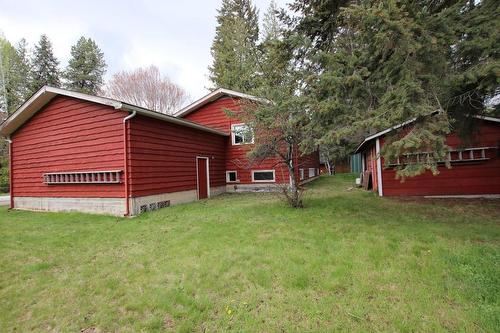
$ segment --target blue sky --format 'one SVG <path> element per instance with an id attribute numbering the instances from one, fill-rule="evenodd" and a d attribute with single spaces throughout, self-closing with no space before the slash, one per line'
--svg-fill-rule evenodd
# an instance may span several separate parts
<path id="1" fill-rule="evenodd" d="M 167 0 L 118 1 L 94 0 L 78 1 L 0 0 L 0 30 L 8 40 L 14 43 L 22 37 L 26 38 L 30 44 L 36 43 L 41 33 L 46 33 L 53 43 L 55 53 L 63 67 L 67 62 L 71 47 L 82 35 L 93 38 L 104 52 L 108 66 L 107 77 L 119 70 L 151 65 L 156 65 L 165 74 L 188 91 L 192 99 L 197 99 L 206 93 L 209 86 L 207 67 L 211 64 L 210 46 L 215 33 L 216 19 L 216 11 L 220 6 L 221 0 L 194 1 L 190 0 L 179 1 Z M 271 0 L 252 0 L 259 9 L 261 19 Z M 275 0 L 279 7 L 284 7 L 288 0 Z"/>

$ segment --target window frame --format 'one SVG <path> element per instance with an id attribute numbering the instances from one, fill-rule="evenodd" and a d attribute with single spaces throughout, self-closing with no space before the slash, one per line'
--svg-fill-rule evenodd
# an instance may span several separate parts
<path id="1" fill-rule="evenodd" d="M 275 171 L 274 169 L 271 169 L 267 170 L 251 170 L 251 174 L 252 182 L 257 183 L 275 183 L 276 181 L 276 176 Z M 273 179 L 271 180 L 255 180 L 254 174 L 256 173 L 254 172 L 271 172 L 273 175 Z"/>
<path id="2" fill-rule="evenodd" d="M 251 128 L 245 123 L 234 123 L 236 124 L 231 124 L 231 139 L 232 145 L 236 146 L 243 145 L 254 144 L 255 140 L 254 134 Z M 252 138 L 251 142 L 247 142 L 237 143 L 235 141 L 236 136 L 235 133 L 235 127 L 237 127 L 238 126 L 246 126 L 252 133 Z"/>
<path id="3" fill-rule="evenodd" d="M 305 170 L 302 168 L 299 169 L 299 173 L 300 177 L 299 175 L 300 180 L 304 180 L 305 178 Z"/>
<path id="4" fill-rule="evenodd" d="M 316 168 L 308 168 L 308 178 L 312 178 L 316 176 Z M 311 176 L 311 170 L 313 171 Z"/>
<path id="5" fill-rule="evenodd" d="M 238 176 L 238 172 L 235 170 L 227 170 L 226 173 L 226 182 L 229 183 L 238 183 L 239 181 Z M 235 178 L 237 178 L 233 181 L 230 180 L 229 175 L 231 173 L 235 173 Z"/>

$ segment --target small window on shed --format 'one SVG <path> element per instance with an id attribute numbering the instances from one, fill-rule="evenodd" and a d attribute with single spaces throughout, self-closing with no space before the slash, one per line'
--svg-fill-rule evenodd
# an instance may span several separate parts
<path id="1" fill-rule="evenodd" d="M 310 178 L 315 176 L 315 168 L 309 168 L 308 173 L 308 177 Z"/>
<path id="2" fill-rule="evenodd" d="M 252 171 L 252 181 L 255 182 L 275 182 L 275 171 L 273 170 L 259 170 L 257 171 Z"/>
<path id="3" fill-rule="evenodd" d="M 226 171 L 226 181 L 229 182 L 236 182 L 238 181 L 237 176 L 237 171 Z"/>

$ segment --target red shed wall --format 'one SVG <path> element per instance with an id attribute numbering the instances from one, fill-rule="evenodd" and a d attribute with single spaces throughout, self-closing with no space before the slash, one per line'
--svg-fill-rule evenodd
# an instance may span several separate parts
<path id="1" fill-rule="evenodd" d="M 15 197 L 77 197 L 120 198 L 124 197 L 124 183 L 116 184 L 89 185 L 84 184 L 46 185 L 43 181 L 43 173 L 51 172 L 123 170 L 124 165 L 123 146 L 123 127 L 122 120 L 128 114 L 110 107 L 67 97 L 58 96 L 51 101 L 11 136 L 12 140 L 13 158 L 12 164 L 13 176 L 13 191 Z"/>
<path id="2" fill-rule="evenodd" d="M 309 168 L 313 168 L 316 170 L 315 173 L 315 177 L 319 176 L 320 162 L 319 151 L 317 151 L 310 154 L 302 155 L 304 156 L 299 156 L 298 161 L 299 170 L 304 168 L 304 180 L 307 180 L 309 175 L 309 171 L 308 173 Z"/>
<path id="3" fill-rule="evenodd" d="M 448 169 L 444 166 L 439 167 L 440 175 L 434 176 L 428 170 L 425 174 L 406 179 L 404 183 L 399 180 L 395 179 L 395 170 L 391 168 L 382 170 L 383 187 L 383 196 L 411 196 L 434 195 L 467 195 L 490 194 L 500 194 L 500 156 L 498 148 L 493 150 L 488 150 L 487 155 L 490 159 L 485 161 L 471 162 L 462 162 L 452 163 L 452 168 Z M 489 121 L 480 121 L 479 131 L 473 140 L 472 144 L 466 144 L 464 148 L 481 147 L 498 147 L 500 144 L 500 124 Z M 453 148 L 458 148 L 461 142 L 459 138 L 456 134 L 452 134 L 447 137 L 446 143 Z"/>
<path id="4" fill-rule="evenodd" d="M 225 145 L 226 157 L 226 163 L 225 170 L 230 171 L 237 171 L 239 184 L 257 184 L 252 183 L 251 170 L 266 170 L 275 169 L 276 183 L 289 183 L 289 175 L 287 167 L 282 164 L 277 158 L 271 158 L 259 163 L 255 163 L 251 164 L 246 154 L 251 150 L 251 145 L 232 145 L 231 137 L 227 137 Z M 230 117 L 223 111 L 226 109 L 236 112 L 240 111 L 239 99 L 235 98 L 224 97 L 207 104 L 182 118 L 229 133 L 231 132 L 231 125 L 242 123 L 238 119 Z M 266 184 L 260 182 L 258 184 Z"/>
<path id="5" fill-rule="evenodd" d="M 196 156 L 210 157 L 209 164 L 210 187 L 225 186 L 225 143 L 227 138 L 223 136 L 142 116 L 136 116 L 130 120 L 129 163 L 129 177 L 131 196 L 136 197 L 197 189 L 196 166 Z"/>

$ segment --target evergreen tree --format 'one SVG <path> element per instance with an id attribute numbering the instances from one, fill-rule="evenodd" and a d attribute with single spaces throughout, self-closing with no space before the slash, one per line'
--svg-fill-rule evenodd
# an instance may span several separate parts
<path id="1" fill-rule="evenodd" d="M 90 94 L 97 94 L 100 90 L 104 82 L 103 76 L 104 76 L 106 69 L 106 65 L 103 54 L 95 42 L 91 38 L 86 39 L 83 35 L 78 41 L 76 45 L 72 46 L 71 51 L 71 56 L 72 56 L 64 73 L 64 77 L 66 81 L 65 86 L 68 89 L 82 92 Z"/>
<path id="2" fill-rule="evenodd" d="M 17 60 L 15 63 L 15 71 L 18 77 L 18 84 L 17 91 L 18 97 L 21 101 L 25 101 L 31 96 L 30 85 L 31 76 L 30 61 L 28 45 L 25 39 L 23 37 L 18 43 L 16 47 Z"/>
<path id="3" fill-rule="evenodd" d="M 58 67 L 59 63 L 53 53 L 51 42 L 45 34 L 42 34 L 37 45 L 35 45 L 33 55 L 31 61 L 32 74 L 31 77 L 32 80 L 31 85 L 31 92 L 34 93 L 43 86 L 47 85 L 56 87 L 60 87 L 60 75 Z"/>
<path id="4" fill-rule="evenodd" d="M 210 74 L 210 78 L 215 87 L 221 87 L 246 92 L 250 91 L 255 87 L 256 63 L 258 55 L 257 43 L 259 35 L 258 20 L 258 13 L 256 7 L 252 5 L 251 0 L 223 0 L 222 6 L 219 11 L 218 9 L 216 35 L 212 44 L 211 53 L 213 57 L 213 64 L 209 68 Z"/>
<path id="5" fill-rule="evenodd" d="M 445 2 L 425 1 L 331 1 L 314 0 L 309 2 L 296 1 L 292 7 L 301 14 L 298 21 L 290 20 L 295 32 L 308 36 L 312 46 L 307 50 L 313 75 L 308 78 L 306 94 L 311 97 L 310 105 L 315 120 L 310 128 L 316 132 L 318 144 L 339 144 L 343 138 L 357 141 L 366 134 L 389 127 L 413 118 L 417 119 L 412 131 L 396 131 L 386 144 L 383 153 L 387 164 L 402 154 L 423 151 L 434 151 L 429 160 L 407 165 L 397 171 L 400 177 L 417 175 L 428 169 L 437 174 L 437 162 L 445 158 L 446 147 L 444 139 L 451 126 L 455 126 L 461 117 L 468 124 L 474 123 L 471 114 L 485 114 L 489 109 L 486 103 L 499 93 L 498 74 L 498 35 L 487 31 L 499 31 L 498 4 L 494 1 L 449 1 Z M 427 116 L 438 110 L 434 117 Z"/>
<path id="6" fill-rule="evenodd" d="M 281 38 L 283 28 L 280 21 L 278 16 L 279 12 L 279 9 L 276 4 L 274 0 L 271 0 L 270 4 L 267 10 L 264 15 L 263 20 L 263 41 L 276 40 Z"/>
<path id="7" fill-rule="evenodd" d="M 26 87 L 27 79 L 25 70 L 23 60 L 19 55 L 17 51 L 7 39 L 0 38 L 0 60 L 1 58 L 0 89 L 0 107 L 4 115 L 14 112 L 24 101 L 26 97 Z"/>

